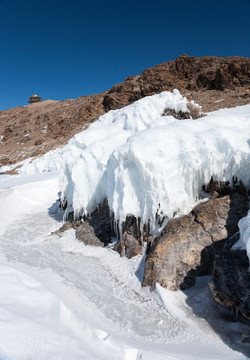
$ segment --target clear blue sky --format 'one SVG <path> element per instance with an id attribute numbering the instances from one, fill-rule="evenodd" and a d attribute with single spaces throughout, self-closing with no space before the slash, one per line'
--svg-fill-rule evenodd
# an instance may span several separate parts
<path id="1" fill-rule="evenodd" d="M 28 97 L 35 93 L 46 99 L 67 99 L 104 91 L 131 75 L 137 75 L 145 69 L 165 61 L 171 60 L 184 53 L 199 57 L 207 55 L 228 56 L 236 55 L 250 57 L 250 0 L 227 1 L 223 0 L 198 1 L 172 0 L 115 1 L 107 0 L 103 1 L 91 0 L 87 1 L 73 0 L 0 0 L 0 110 L 27 104 Z"/>

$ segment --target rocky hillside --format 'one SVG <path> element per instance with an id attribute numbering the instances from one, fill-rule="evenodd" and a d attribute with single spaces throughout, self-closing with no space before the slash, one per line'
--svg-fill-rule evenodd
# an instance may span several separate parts
<path id="1" fill-rule="evenodd" d="M 182 94 L 200 104 L 205 112 L 227 107 L 246 104 L 250 102 L 250 59 L 243 57 L 218 58 L 213 56 L 199 58 L 182 55 L 175 60 L 163 63 L 144 71 L 139 75 L 129 77 L 122 83 L 113 86 L 110 90 L 103 93 L 80 97 L 74 100 L 56 101 L 49 100 L 0 112 L 0 134 L 1 138 L 0 147 L 0 166 L 17 162 L 31 156 L 37 156 L 66 143 L 74 134 L 80 131 L 90 123 L 94 121 L 102 114 L 112 109 L 120 108 L 148 95 L 152 95 L 167 90 L 179 89 Z"/>

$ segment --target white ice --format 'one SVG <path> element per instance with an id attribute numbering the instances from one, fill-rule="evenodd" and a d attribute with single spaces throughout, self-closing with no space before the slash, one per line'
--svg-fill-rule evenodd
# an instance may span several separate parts
<path id="1" fill-rule="evenodd" d="M 227 180 L 231 182 L 234 175 L 244 182 L 246 187 L 250 189 L 250 153 L 249 149 L 250 137 L 250 105 L 235 109 L 230 109 L 218 111 L 196 120 L 189 119 L 181 121 L 175 119 L 171 116 L 161 116 L 166 107 L 178 110 L 185 109 L 187 102 L 176 90 L 174 93 L 164 92 L 158 95 L 144 98 L 125 108 L 107 113 L 101 117 L 85 131 L 76 135 L 62 151 L 63 161 L 63 168 L 60 180 L 62 195 L 67 201 L 68 205 L 67 212 L 74 211 L 75 216 L 89 214 L 106 198 L 115 217 L 121 223 L 125 220 L 127 215 L 132 215 L 143 220 L 141 224 L 150 222 L 151 232 L 155 234 L 160 231 L 156 214 L 165 219 L 172 218 L 174 214 L 183 214 L 190 211 L 200 196 L 202 185 L 208 183 L 211 177 L 222 181 Z"/>

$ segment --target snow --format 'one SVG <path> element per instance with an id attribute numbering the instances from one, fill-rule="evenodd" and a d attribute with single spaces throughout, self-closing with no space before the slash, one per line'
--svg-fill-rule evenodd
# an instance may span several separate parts
<path id="1" fill-rule="evenodd" d="M 17 176 L 13 176 L 13 178 L 5 177 L 0 176 L 0 212 L 1 216 L 0 231 L 0 235 L 2 235 L 8 226 L 14 221 L 20 218 L 21 215 L 28 214 L 32 214 L 42 208 L 46 205 L 49 206 L 51 199 L 54 195 L 57 184 L 54 179 L 58 174 L 51 173 L 53 174 L 40 175 L 35 177 L 33 176 L 26 176 L 21 178 Z M 47 181 L 43 181 L 43 191 L 40 191 L 41 187 L 41 180 L 45 177 Z M 46 198 L 48 202 L 44 202 Z M 30 186 L 31 182 L 33 186 Z"/>
<path id="2" fill-rule="evenodd" d="M 69 230 L 59 236 L 50 234 L 62 225 L 62 213 L 55 202 L 58 195 L 57 173 L 44 173 L 30 176 L 3 176 L 0 183 L 2 198 L 8 206 L 1 208 L 1 215 L 10 220 L 13 210 L 16 215 L 6 225 L 1 222 L 0 252 L 0 358 L 13 360 L 18 359 L 62 359 L 69 360 L 86 359 L 107 360 L 111 359 L 130 360 L 171 359 L 175 360 L 194 359 L 220 359 L 239 360 L 248 359 L 242 353 L 232 349 L 220 337 L 207 323 L 195 316 L 192 310 L 192 304 L 188 304 L 189 297 L 180 292 L 176 293 L 168 292 L 158 286 L 156 292 L 150 292 L 148 288 L 142 288 L 138 276 L 144 256 L 140 255 L 132 259 L 120 258 L 119 254 L 108 248 L 97 248 L 85 245 L 77 240 L 73 230 Z M 229 326 L 215 314 L 215 323 L 217 331 Z M 194 292 L 195 301 L 202 296 L 207 299 L 204 289 L 200 285 Z M 237 337 L 247 330 L 239 324 Z M 202 313 L 211 306 L 205 303 L 203 308 L 199 308 Z M 21 200 L 23 206 L 18 206 Z"/>

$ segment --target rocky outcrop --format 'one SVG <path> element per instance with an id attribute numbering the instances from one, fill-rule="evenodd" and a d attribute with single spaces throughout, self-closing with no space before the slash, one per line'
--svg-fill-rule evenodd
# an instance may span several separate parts
<path id="1" fill-rule="evenodd" d="M 244 319 L 250 321 L 250 283 L 249 260 L 245 250 L 232 250 L 227 248 L 222 251 L 220 255 L 216 257 L 211 281 L 210 282 L 210 288 L 214 298 L 218 303 L 233 310 Z"/>
<path id="2" fill-rule="evenodd" d="M 120 235 L 119 233 L 120 239 L 113 249 L 116 251 L 118 251 L 121 256 L 125 256 L 129 258 L 131 258 L 141 253 L 142 241 L 139 223 L 138 223 L 137 219 L 133 216 L 129 216 L 131 217 L 127 217 L 126 221 L 122 226 L 122 232 Z"/>
<path id="3" fill-rule="evenodd" d="M 250 83 L 250 60 L 247 58 L 234 57 L 226 58 L 218 58 L 214 56 L 210 56 L 201 58 L 191 57 L 187 55 L 181 55 L 176 60 L 157 65 L 150 69 L 145 70 L 141 75 L 128 77 L 123 83 L 115 85 L 105 95 L 103 105 L 108 110 L 115 108 L 128 96 L 127 101 L 130 103 L 143 97 L 167 90 L 171 91 L 176 87 L 182 92 L 204 90 L 214 90 L 223 91 L 226 89 L 245 86 L 249 89 Z"/>
<path id="4" fill-rule="evenodd" d="M 28 157 L 41 155 L 52 149 L 65 144 L 72 136 L 88 126 L 88 124 L 96 120 L 99 116 L 112 109 L 117 109 L 130 104 L 143 97 L 161 92 L 166 90 L 171 91 L 175 88 L 179 89 L 181 93 L 201 105 L 204 111 L 210 111 L 225 107 L 232 107 L 249 103 L 250 99 L 250 59 L 243 57 L 218 58 L 213 56 L 199 58 L 182 55 L 175 60 L 163 63 L 144 71 L 139 75 L 130 77 L 101 94 L 96 94 L 63 101 L 56 101 L 48 100 L 37 103 L 0 112 L 0 133 L 2 137 L 0 144 L 0 166 L 20 161 Z"/>
<path id="5" fill-rule="evenodd" d="M 74 214 L 69 212 L 68 220 L 61 228 L 52 234 L 56 234 L 60 236 L 60 232 L 61 233 L 71 228 L 75 229 L 77 239 L 83 242 L 87 245 L 98 246 L 102 247 L 107 245 L 111 242 L 112 230 L 111 228 L 112 220 L 107 200 L 106 200 L 88 217 L 84 217 L 74 221 Z M 60 207 L 62 208 L 64 207 L 61 202 Z"/>
<path id="6" fill-rule="evenodd" d="M 190 214 L 170 220 L 159 238 L 155 240 L 146 262 L 143 282 L 143 286 L 147 286 L 154 287 L 155 283 L 159 283 L 164 287 L 171 290 L 184 289 L 194 284 L 196 276 L 204 275 L 212 272 L 215 256 L 220 253 L 222 248 L 226 241 L 238 230 L 237 226 L 239 219 L 245 215 L 248 209 L 248 199 L 246 195 L 235 193 L 221 197 L 213 197 L 209 200 L 196 206 Z"/>
<path id="7" fill-rule="evenodd" d="M 121 234 L 118 234 L 119 238 L 120 238 L 117 244 L 115 245 L 114 250 L 119 252 L 121 256 L 125 256 L 131 258 L 141 253 L 143 244 L 146 241 L 149 247 L 155 238 L 149 235 L 149 230 L 148 226 L 144 225 L 143 228 L 143 232 L 141 232 L 140 223 L 140 219 L 137 219 L 133 216 L 128 216 L 125 221 L 122 225 L 122 229 Z"/>
<path id="8" fill-rule="evenodd" d="M 86 245 L 98 246 L 103 247 L 104 245 L 104 244 L 96 235 L 93 226 L 90 225 L 88 221 L 81 223 L 76 229 L 76 235 L 77 239 L 81 241 Z"/>
<path id="9" fill-rule="evenodd" d="M 76 229 L 76 237 L 81 241 L 88 245 L 101 246 L 107 245 L 111 240 L 111 221 L 110 212 L 107 200 L 105 200 L 91 215 L 90 217 L 81 219 L 84 220 L 80 224 Z"/>

